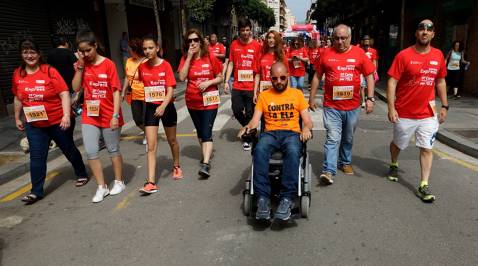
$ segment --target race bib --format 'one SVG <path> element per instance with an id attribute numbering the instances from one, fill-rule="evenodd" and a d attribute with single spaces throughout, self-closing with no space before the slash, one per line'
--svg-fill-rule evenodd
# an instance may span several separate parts
<path id="1" fill-rule="evenodd" d="M 260 92 L 264 91 L 265 90 L 271 89 L 272 87 L 272 82 L 270 81 L 260 81 Z"/>
<path id="2" fill-rule="evenodd" d="M 254 77 L 253 76 L 253 71 L 251 70 L 238 70 L 238 81 L 241 82 L 252 82 Z"/>
<path id="3" fill-rule="evenodd" d="M 300 68 L 302 65 L 300 60 L 294 60 L 292 61 L 293 63 L 294 68 Z"/>
<path id="4" fill-rule="evenodd" d="M 221 104 L 220 103 L 220 98 L 218 89 L 213 91 L 205 92 L 203 94 L 203 102 L 204 106 L 208 106 Z"/>
<path id="5" fill-rule="evenodd" d="M 333 86 L 333 100 L 348 100 L 353 99 L 354 86 Z"/>
<path id="6" fill-rule="evenodd" d="M 42 121 L 48 120 L 48 118 L 44 105 L 38 105 L 40 106 L 24 107 L 23 108 L 24 114 L 25 114 L 27 122 L 31 122 Z"/>
<path id="7" fill-rule="evenodd" d="M 436 105 L 435 100 L 431 100 L 433 101 L 429 101 L 429 104 L 433 112 L 434 116 L 436 116 Z"/>
<path id="8" fill-rule="evenodd" d="M 164 86 L 146 86 L 144 87 L 145 95 L 145 101 L 148 102 L 161 102 L 165 100 L 166 94 L 166 90 Z"/>
<path id="9" fill-rule="evenodd" d="M 86 100 L 86 102 L 87 116 L 92 117 L 98 117 L 100 112 L 100 100 Z"/>

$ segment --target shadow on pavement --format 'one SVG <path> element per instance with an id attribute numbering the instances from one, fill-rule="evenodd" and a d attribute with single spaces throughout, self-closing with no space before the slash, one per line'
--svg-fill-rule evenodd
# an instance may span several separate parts
<path id="1" fill-rule="evenodd" d="M 198 161 L 202 159 L 202 151 L 198 143 L 194 145 L 191 145 L 183 146 L 180 153 L 181 155 L 182 156 L 189 157 L 189 158 L 198 160 Z"/>
<path id="2" fill-rule="evenodd" d="M 239 142 L 240 140 L 237 136 L 239 129 L 233 128 L 229 128 L 225 129 L 222 129 L 220 134 L 218 138 L 225 139 L 230 142 Z"/>
<path id="3" fill-rule="evenodd" d="M 250 174 L 250 169 L 248 166 L 243 172 L 240 179 L 239 178 L 235 186 L 230 190 L 230 194 L 234 196 L 236 196 L 242 193 L 245 188 L 245 182 L 249 176 Z M 241 201 L 241 205 L 242 207 L 242 203 Z"/>

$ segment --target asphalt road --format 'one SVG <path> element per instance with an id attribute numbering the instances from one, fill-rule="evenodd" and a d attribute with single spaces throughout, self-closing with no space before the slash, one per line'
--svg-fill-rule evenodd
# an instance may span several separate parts
<path id="1" fill-rule="evenodd" d="M 74 188 L 74 175 L 69 164 L 62 158 L 48 170 L 53 177 L 46 185 L 47 197 L 33 206 L 25 206 L 17 199 L 0 204 L 0 265 L 439 265 L 478 265 L 476 253 L 478 249 L 478 162 L 442 145 L 437 145 L 430 184 L 438 200 L 432 204 L 424 204 L 413 194 L 419 180 L 418 150 L 413 144 L 400 155 L 401 178 L 399 183 L 388 182 L 384 177 L 388 169 L 389 156 L 388 147 L 391 136 L 391 125 L 386 122 L 385 103 L 378 103 L 372 115 L 363 114 L 356 132 L 353 153 L 354 176 L 337 175 L 335 184 L 329 187 L 317 187 L 323 156 L 324 133 L 319 112 L 314 115 L 315 128 L 314 137 L 308 144 L 314 175 L 310 218 L 296 219 L 286 224 L 258 224 L 244 216 L 241 209 L 243 184 L 249 172 L 250 153 L 244 152 L 235 136 L 239 128 L 237 121 L 230 119 L 229 98 L 224 97 L 216 125 L 215 138 L 215 155 L 212 162 L 212 177 L 208 180 L 199 180 L 197 174 L 200 152 L 190 119 L 186 116 L 181 121 L 184 103 L 181 97 L 176 100 L 180 119 L 178 130 L 181 152 L 181 164 L 186 178 L 176 181 L 171 178 L 172 163 L 169 148 L 164 138 L 160 139 L 158 158 L 159 193 L 143 198 L 137 193 L 146 176 L 145 148 L 141 143 L 140 130 L 133 128 L 126 131 L 121 146 L 125 161 L 124 168 L 127 190 L 120 195 L 107 197 L 102 203 L 94 204 L 90 202 L 96 188 L 95 181 L 82 188 Z M 112 184 L 112 169 L 107 154 L 103 151 L 104 171 Z"/>

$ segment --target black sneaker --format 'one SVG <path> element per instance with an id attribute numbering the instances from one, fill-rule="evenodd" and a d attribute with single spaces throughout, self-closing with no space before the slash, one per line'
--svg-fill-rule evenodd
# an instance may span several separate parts
<path id="1" fill-rule="evenodd" d="M 270 202 L 268 198 L 264 197 L 259 197 L 258 201 L 257 202 L 257 206 L 256 219 L 259 220 L 269 220 L 270 218 Z"/>
<path id="2" fill-rule="evenodd" d="M 419 186 L 416 192 L 416 194 L 423 202 L 430 203 L 434 201 L 435 200 L 435 196 L 432 194 L 431 193 L 428 185 L 422 185 L 424 186 Z"/>
<path id="3" fill-rule="evenodd" d="M 244 151 L 249 151 L 251 150 L 251 146 L 250 143 L 246 142 L 243 142 L 242 145 Z"/>
<path id="4" fill-rule="evenodd" d="M 387 173 L 387 178 L 389 181 L 398 182 L 398 166 L 390 165 L 388 175 Z"/>
<path id="5" fill-rule="evenodd" d="M 275 219 L 280 219 L 278 220 L 286 221 L 290 218 L 291 214 L 291 211 L 293 203 L 291 199 L 285 197 L 281 199 L 279 206 L 278 206 L 274 216 Z"/>
<path id="6" fill-rule="evenodd" d="M 210 172 L 209 174 L 210 168 L 210 164 L 205 163 L 201 163 L 200 170 L 199 169 L 198 173 L 202 178 L 206 179 L 210 177 Z"/>

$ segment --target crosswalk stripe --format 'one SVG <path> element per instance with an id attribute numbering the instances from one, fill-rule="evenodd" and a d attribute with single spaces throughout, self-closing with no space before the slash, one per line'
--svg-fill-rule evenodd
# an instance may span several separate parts
<path id="1" fill-rule="evenodd" d="M 214 123 L 213 131 L 220 131 L 225 125 L 232 117 L 231 100 L 229 97 L 220 107 L 218 110 L 218 113 L 216 119 Z"/>

